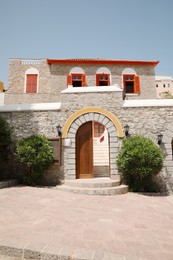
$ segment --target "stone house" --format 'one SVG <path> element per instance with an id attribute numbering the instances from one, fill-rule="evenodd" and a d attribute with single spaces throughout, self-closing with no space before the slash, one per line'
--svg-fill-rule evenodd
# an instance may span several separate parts
<path id="1" fill-rule="evenodd" d="M 155 67 L 159 61 L 106 60 L 108 59 L 39 59 L 35 60 L 21 59 L 10 59 L 9 66 L 9 83 L 8 90 L 4 95 L 4 105 L 0 105 L 0 114 L 6 117 L 11 126 L 14 126 L 15 135 L 18 137 L 25 137 L 34 132 L 45 134 L 50 140 L 54 149 L 55 164 L 64 175 L 65 180 L 71 180 L 83 178 L 109 177 L 114 180 L 120 179 L 115 159 L 122 140 L 124 137 L 124 126 L 128 123 L 130 135 L 140 134 L 151 138 L 156 144 L 158 141 L 158 134 L 162 134 L 163 138 L 160 148 L 164 150 L 165 154 L 165 166 L 163 172 L 170 193 L 173 188 L 173 165 L 172 156 L 173 118 L 173 100 L 157 100 L 155 82 Z M 59 124 L 62 128 L 62 135 L 59 142 L 57 128 Z"/>
<path id="2" fill-rule="evenodd" d="M 157 98 L 166 98 L 164 97 L 170 98 L 168 97 L 173 98 L 170 96 L 173 96 L 173 78 L 169 76 L 156 76 L 155 78 L 155 82 L 156 88 Z"/>

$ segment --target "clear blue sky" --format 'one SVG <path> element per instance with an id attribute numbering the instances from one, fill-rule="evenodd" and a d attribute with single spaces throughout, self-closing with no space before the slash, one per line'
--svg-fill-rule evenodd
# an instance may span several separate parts
<path id="1" fill-rule="evenodd" d="M 160 60 L 160 64 L 156 68 L 156 75 L 168 75 L 173 76 L 173 0 L 0 0 L 0 81 L 4 82 L 7 89 L 8 67 L 8 62 L 9 58 L 105 58 L 120 59 L 143 60 Z"/>

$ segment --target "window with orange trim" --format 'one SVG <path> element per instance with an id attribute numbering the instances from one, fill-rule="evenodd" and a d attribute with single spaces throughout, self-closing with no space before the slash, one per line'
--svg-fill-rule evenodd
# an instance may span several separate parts
<path id="1" fill-rule="evenodd" d="M 95 122 L 93 122 L 94 136 L 95 137 L 99 137 L 103 134 L 105 130 L 105 126 L 99 123 Z"/>
<path id="2" fill-rule="evenodd" d="M 37 93 L 37 79 L 38 75 L 36 74 L 27 74 L 26 77 L 26 93 Z"/>
<path id="3" fill-rule="evenodd" d="M 96 74 L 96 86 L 110 86 L 110 75 L 108 74 Z"/>
<path id="4" fill-rule="evenodd" d="M 54 160 L 54 166 L 55 166 L 59 167 L 61 163 L 61 139 L 57 138 L 49 138 L 50 146 L 52 147 Z"/>
<path id="5" fill-rule="evenodd" d="M 67 76 L 67 85 L 72 85 L 74 87 L 82 87 L 86 86 L 86 75 L 84 74 L 71 74 Z"/>
<path id="6" fill-rule="evenodd" d="M 124 89 L 125 94 L 138 94 L 140 93 L 140 89 L 139 76 L 131 75 L 127 74 L 129 75 L 123 75 L 123 79 Z"/>

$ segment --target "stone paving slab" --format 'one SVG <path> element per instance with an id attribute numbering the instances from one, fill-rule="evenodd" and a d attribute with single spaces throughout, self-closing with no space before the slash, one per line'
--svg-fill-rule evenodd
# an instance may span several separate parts
<path id="1" fill-rule="evenodd" d="M 10 188 L 5 188 L 0 190 L 0 255 L 9 255 L 9 257 L 19 257 L 19 259 L 28 259 L 55 260 L 55 259 L 86 260 L 173 260 L 173 196 L 164 197 L 162 196 L 153 197 L 132 193 L 116 196 L 91 196 L 78 194 L 68 193 L 58 190 L 46 188 L 20 187 L 14 187 Z"/>

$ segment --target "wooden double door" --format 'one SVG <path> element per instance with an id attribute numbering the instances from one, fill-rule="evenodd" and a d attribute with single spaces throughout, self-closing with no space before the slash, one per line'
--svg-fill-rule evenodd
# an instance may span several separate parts
<path id="1" fill-rule="evenodd" d="M 92 126 L 92 121 L 84 123 L 79 129 L 78 129 L 76 137 L 76 177 L 77 179 L 82 178 L 93 178 L 93 145 Z"/>

